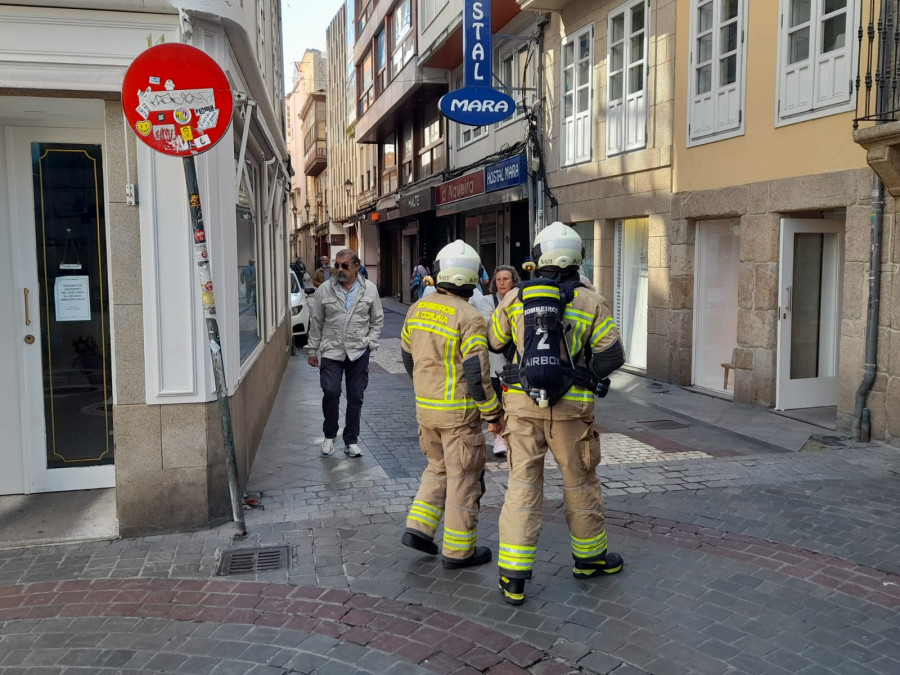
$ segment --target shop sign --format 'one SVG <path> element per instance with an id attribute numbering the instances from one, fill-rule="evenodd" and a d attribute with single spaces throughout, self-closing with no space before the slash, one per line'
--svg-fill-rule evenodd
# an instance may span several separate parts
<path id="1" fill-rule="evenodd" d="M 429 187 L 407 194 L 399 198 L 399 215 L 402 217 L 428 211 L 434 209 L 433 187 Z"/>
<path id="2" fill-rule="evenodd" d="M 342 234 L 330 234 L 330 244 L 334 246 L 345 246 L 345 239 L 346 235 Z"/>
<path id="3" fill-rule="evenodd" d="M 441 184 L 435 188 L 435 204 L 440 205 L 456 201 L 480 194 L 485 193 L 485 188 L 484 173 L 483 168 L 479 170 Z"/>
<path id="4" fill-rule="evenodd" d="M 525 183 L 527 176 L 527 166 L 525 154 L 518 155 L 485 167 L 485 192 L 490 192 Z"/>
<path id="5" fill-rule="evenodd" d="M 492 88 L 492 44 L 491 21 L 491 0 L 463 0 L 463 88 L 445 94 L 439 101 L 439 108 L 446 117 L 461 124 L 479 126 L 500 122 L 515 113 L 515 101 L 505 93 Z"/>

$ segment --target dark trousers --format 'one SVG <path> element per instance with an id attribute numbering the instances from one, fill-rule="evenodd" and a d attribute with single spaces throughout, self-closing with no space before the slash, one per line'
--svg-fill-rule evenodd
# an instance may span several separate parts
<path id="1" fill-rule="evenodd" d="M 368 370 L 370 351 L 367 347 L 363 355 L 352 362 L 348 357 L 341 361 L 322 357 L 320 364 L 320 381 L 323 392 L 322 408 L 324 416 L 323 431 L 326 438 L 336 438 L 339 427 L 339 405 L 342 375 L 346 374 L 347 402 L 343 440 L 346 445 L 357 442 L 359 433 L 361 408 L 363 403 L 364 393 L 368 383 Z"/>

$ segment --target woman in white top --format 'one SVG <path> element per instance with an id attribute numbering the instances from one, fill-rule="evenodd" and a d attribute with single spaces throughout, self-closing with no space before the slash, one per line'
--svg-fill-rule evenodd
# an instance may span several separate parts
<path id="1" fill-rule="evenodd" d="M 489 284 L 488 294 L 483 296 L 473 295 L 472 304 L 481 312 L 489 326 L 492 313 L 507 293 L 513 290 L 521 279 L 513 266 L 499 265 L 495 269 Z M 504 354 L 489 353 L 490 368 L 492 384 L 498 396 L 501 396 L 502 391 L 498 374 L 509 361 Z M 508 449 L 505 439 L 500 435 L 494 435 L 493 450 L 495 456 L 501 456 L 506 454 Z"/>

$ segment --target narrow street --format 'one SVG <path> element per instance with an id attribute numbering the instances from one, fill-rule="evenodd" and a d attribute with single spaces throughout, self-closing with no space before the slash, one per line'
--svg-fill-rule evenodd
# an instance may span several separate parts
<path id="1" fill-rule="evenodd" d="M 610 548 L 623 554 L 627 566 L 618 576 L 588 581 L 574 580 L 559 472 L 548 458 L 543 527 L 534 578 L 519 609 L 506 605 L 497 591 L 497 564 L 461 571 L 444 570 L 438 560 L 399 546 L 405 515 L 426 462 L 418 449 L 412 387 L 400 363 L 398 335 L 405 307 L 386 299 L 386 333 L 373 362 L 363 413 L 362 458 L 349 460 L 338 448 L 333 457 L 321 457 L 321 395 L 316 374 L 301 355 L 292 357 L 246 489 L 261 506 L 246 512 L 248 539 L 233 543 L 230 523 L 213 531 L 0 551 L 0 672 L 5 673 L 471 673 L 769 673 L 899 673 L 900 657 L 900 450 L 888 446 L 856 444 L 826 429 L 624 373 L 614 375 L 611 395 L 597 403 L 597 423 L 603 432 L 604 459 L 601 465 Z M 288 569 L 215 577 L 221 554 L 247 547 L 288 546 Z M 498 514 L 505 490 L 506 464 L 490 456 L 478 539 L 496 552 Z"/>

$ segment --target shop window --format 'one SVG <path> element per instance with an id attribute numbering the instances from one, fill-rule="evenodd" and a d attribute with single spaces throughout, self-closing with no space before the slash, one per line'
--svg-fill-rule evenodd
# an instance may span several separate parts
<path id="1" fill-rule="evenodd" d="M 649 239 L 648 218 L 637 218 L 617 221 L 615 226 L 613 316 L 620 333 L 624 350 L 626 354 L 626 364 L 636 368 L 647 369 L 648 293 L 648 251 Z"/>
<path id="2" fill-rule="evenodd" d="M 582 239 L 584 253 L 580 273 L 594 283 L 594 225 L 593 221 L 585 221 L 583 222 L 576 222 L 572 226 Z"/>
<path id="3" fill-rule="evenodd" d="M 237 192 L 236 207 L 236 244 L 238 267 L 238 282 L 239 336 L 240 358 L 242 364 L 261 341 L 261 313 L 260 293 L 264 290 L 263 285 L 259 283 L 264 277 L 260 268 L 263 261 L 259 211 L 259 169 L 252 161 L 246 160 Z"/>

